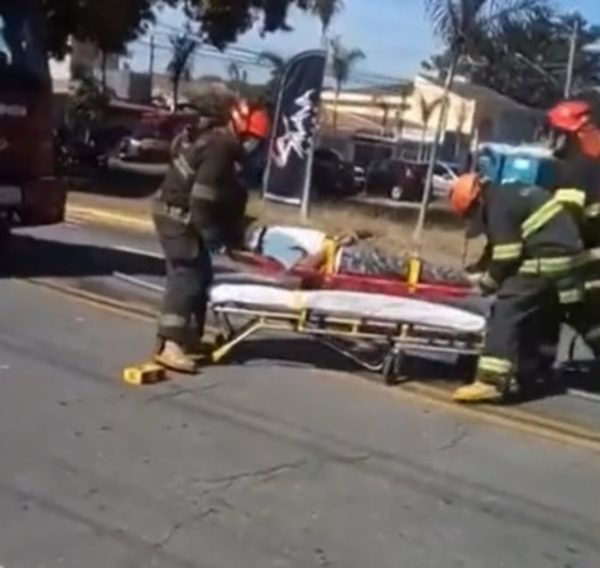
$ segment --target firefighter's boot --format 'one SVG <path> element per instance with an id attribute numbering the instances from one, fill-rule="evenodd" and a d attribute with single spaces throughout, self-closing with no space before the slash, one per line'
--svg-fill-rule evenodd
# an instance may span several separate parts
<path id="1" fill-rule="evenodd" d="M 197 340 L 193 342 L 190 342 L 187 348 L 186 353 L 189 357 L 193 359 L 198 364 L 210 361 L 212 354 L 215 349 L 215 345 L 214 341 L 210 342 L 206 340 Z"/>
<path id="2" fill-rule="evenodd" d="M 470 404 L 498 403 L 502 401 L 504 397 L 503 392 L 494 384 L 477 379 L 471 384 L 459 388 L 453 393 L 452 398 L 454 402 L 466 404 L 472 403 Z"/>
<path id="3" fill-rule="evenodd" d="M 166 368 L 179 373 L 188 374 L 194 374 L 196 371 L 196 363 L 193 358 L 186 354 L 183 348 L 173 341 L 167 340 L 162 345 L 154 358 L 156 363 Z"/>

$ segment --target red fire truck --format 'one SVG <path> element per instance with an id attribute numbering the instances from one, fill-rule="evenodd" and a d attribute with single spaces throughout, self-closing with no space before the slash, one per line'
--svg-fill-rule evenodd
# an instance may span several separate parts
<path id="1" fill-rule="evenodd" d="M 43 43 L 44 20 L 39 0 L 20 0 L 16 2 L 0 2 L 0 225 L 4 230 L 13 226 L 35 226 L 59 223 L 64 219 L 66 194 L 64 187 L 54 175 L 54 158 L 52 128 L 52 85 L 48 62 Z"/>

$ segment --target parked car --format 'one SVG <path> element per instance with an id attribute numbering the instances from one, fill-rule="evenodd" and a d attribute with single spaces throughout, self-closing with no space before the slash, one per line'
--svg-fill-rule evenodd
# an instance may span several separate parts
<path id="1" fill-rule="evenodd" d="M 118 150 L 118 156 L 122 161 L 131 162 L 159 164 L 168 163 L 170 159 L 170 150 L 172 142 L 176 135 L 182 131 L 185 127 L 194 123 L 196 119 L 196 115 L 190 112 L 164 113 L 160 112 L 144 115 L 132 135 L 123 139 Z"/>
<path id="2" fill-rule="evenodd" d="M 325 198 L 346 197 L 353 195 L 362 189 L 361 180 L 361 172 L 350 162 L 344 160 L 339 153 L 332 149 L 328 148 L 320 148 L 315 150 L 313 163 L 312 182 L 312 187 L 316 196 Z"/>
<path id="3" fill-rule="evenodd" d="M 456 164 L 442 162 L 438 162 L 435 167 L 433 180 L 432 193 L 434 198 L 447 199 L 453 182 L 457 179 L 460 174 L 460 167 Z"/>
<path id="4" fill-rule="evenodd" d="M 389 159 L 379 162 L 375 162 L 369 167 L 366 178 L 366 189 L 367 193 L 384 196 L 395 201 L 418 201 L 422 199 L 429 163 L 424 161 L 417 161 L 394 159 Z M 457 168 L 442 162 L 435 165 L 433 181 L 432 198 L 446 197 L 453 181 L 457 176 Z"/>

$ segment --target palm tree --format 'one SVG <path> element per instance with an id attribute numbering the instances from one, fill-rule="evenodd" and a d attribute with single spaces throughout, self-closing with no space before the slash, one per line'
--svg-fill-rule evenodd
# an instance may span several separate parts
<path id="1" fill-rule="evenodd" d="M 170 76 L 173 88 L 173 109 L 177 110 L 179 99 L 179 91 L 182 80 L 188 80 L 191 76 L 192 66 L 193 60 L 192 56 L 199 46 L 199 41 L 187 32 L 183 34 L 170 36 L 170 40 L 173 51 L 172 58 L 168 65 L 167 70 Z"/>
<path id="2" fill-rule="evenodd" d="M 418 103 L 423 127 L 422 125 L 421 139 L 419 147 L 418 159 L 422 160 L 424 155 L 426 136 L 431 118 L 436 109 L 442 104 L 442 98 L 436 98 L 428 102 L 423 95 L 419 95 Z"/>
<path id="3" fill-rule="evenodd" d="M 366 57 L 363 51 L 359 49 L 350 49 L 343 46 L 341 42 L 341 38 L 339 36 L 330 41 L 331 48 L 330 63 L 335 83 L 335 89 L 334 112 L 333 122 L 334 130 L 337 130 L 338 106 L 340 93 L 343 86 L 349 80 L 355 65 Z"/>
<path id="4" fill-rule="evenodd" d="M 496 32 L 504 22 L 521 20 L 533 15 L 535 9 L 544 4 L 546 0 L 425 0 L 425 7 L 436 34 L 445 43 L 450 56 L 450 64 L 446 75 L 442 98 L 442 106 L 430 158 L 421 207 L 414 234 L 415 243 L 419 242 L 424 224 L 427 207 L 430 197 L 437 154 L 448 106 L 448 96 L 452 86 L 458 66 L 462 58 L 478 53 L 477 46 L 484 38 Z"/>
<path id="5" fill-rule="evenodd" d="M 414 83 L 409 84 L 401 85 L 399 91 L 401 101 L 396 109 L 395 116 L 395 130 L 396 138 L 401 140 L 403 135 L 404 125 L 404 113 L 412 107 L 407 101 L 409 96 L 413 95 L 414 89 Z"/>
<path id="6" fill-rule="evenodd" d="M 322 39 L 322 43 L 325 49 L 327 46 L 327 35 L 332 22 L 335 16 L 343 9 L 344 5 L 343 0 L 313 0 L 312 7 L 312 12 L 321 20 Z"/>
<path id="7" fill-rule="evenodd" d="M 266 89 L 266 95 L 267 99 L 272 105 L 276 105 L 281 83 L 289 60 L 275 52 L 269 51 L 264 51 L 259 54 L 257 61 L 260 64 L 268 64 L 271 68 L 271 78 L 267 84 Z"/>
<path id="8" fill-rule="evenodd" d="M 384 136 L 387 129 L 389 118 L 389 114 L 391 109 L 391 105 L 386 101 L 384 97 L 379 95 L 375 95 L 372 99 L 373 104 L 377 106 L 381 111 L 381 125 Z"/>
<path id="9" fill-rule="evenodd" d="M 232 61 L 228 68 L 228 73 L 232 88 L 239 96 L 243 87 L 247 84 L 248 74 L 246 70 L 236 62 Z"/>
<path id="10" fill-rule="evenodd" d="M 268 64 L 271 68 L 271 81 L 278 83 L 283 75 L 286 66 L 288 62 L 286 58 L 275 52 L 271 51 L 264 51 L 259 54 L 257 62 L 260 64 Z"/>
<path id="11" fill-rule="evenodd" d="M 465 101 L 462 101 L 459 110 L 457 117 L 456 133 L 455 146 L 455 160 L 458 160 L 460 157 L 462 149 L 463 131 L 469 117 L 469 109 Z"/>

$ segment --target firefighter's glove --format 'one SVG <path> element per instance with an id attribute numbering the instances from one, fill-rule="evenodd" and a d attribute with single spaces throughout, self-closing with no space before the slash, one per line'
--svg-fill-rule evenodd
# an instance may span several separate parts
<path id="1" fill-rule="evenodd" d="M 483 278 L 484 274 L 483 272 L 467 272 L 466 274 L 466 278 L 470 285 L 476 288 L 479 288 L 480 283 Z"/>
<path id="2" fill-rule="evenodd" d="M 492 295 L 497 291 L 498 287 L 498 283 L 488 274 L 484 274 L 481 278 L 477 284 L 477 286 L 482 296 L 488 296 Z"/>

